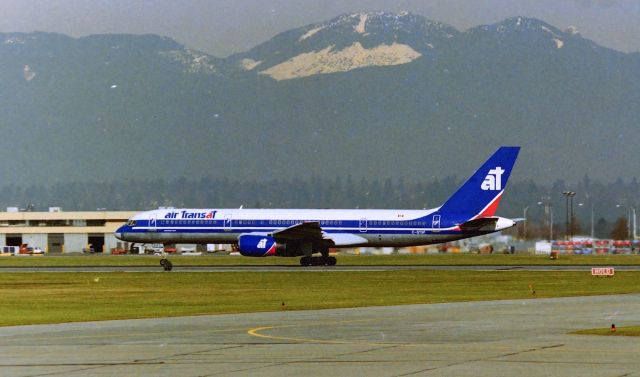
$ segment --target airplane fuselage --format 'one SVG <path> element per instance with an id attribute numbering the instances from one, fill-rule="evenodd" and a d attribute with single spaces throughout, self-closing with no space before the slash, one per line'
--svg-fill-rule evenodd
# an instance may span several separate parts
<path id="1" fill-rule="evenodd" d="M 308 222 L 318 222 L 324 233 L 330 238 L 336 240 L 332 247 L 372 246 L 376 247 L 397 246 L 395 247 L 422 245 L 446 242 L 498 231 L 512 226 L 513 222 L 507 219 L 499 226 L 474 232 L 464 232 L 457 226 L 456 219 L 444 219 L 431 216 L 437 209 L 427 210 L 347 210 L 319 209 L 310 210 L 302 209 L 170 209 L 144 212 L 134 217 L 124 226 L 117 231 L 117 237 L 125 241 L 144 243 L 236 243 L 240 234 L 269 234 L 277 230 Z"/>

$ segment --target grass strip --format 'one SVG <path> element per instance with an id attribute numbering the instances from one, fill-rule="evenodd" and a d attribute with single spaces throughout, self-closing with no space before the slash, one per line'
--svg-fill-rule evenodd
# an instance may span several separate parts
<path id="1" fill-rule="evenodd" d="M 610 328 L 606 328 L 588 329 L 572 332 L 572 334 L 585 335 L 590 335 L 613 336 L 640 336 L 640 326 L 631 326 L 627 327 L 617 327 L 615 333 Z"/>
<path id="2" fill-rule="evenodd" d="M 424 255 L 363 255 L 359 256 L 347 255 L 338 255 L 338 264 L 343 265 L 540 265 L 584 265 L 603 266 L 640 265 L 640 255 L 562 255 L 556 260 L 550 260 L 548 256 L 519 254 L 513 255 L 495 254 L 489 255 L 467 254 L 426 254 Z M 2 267 L 63 267 L 86 266 L 158 266 L 160 257 L 149 255 L 81 255 L 73 256 L 0 257 L 0 272 Z M 242 265 L 299 265 L 299 258 L 282 258 L 278 257 L 260 258 L 253 258 L 238 256 L 207 255 L 203 256 L 176 256 L 168 256 L 175 266 L 219 266 Z"/>
<path id="3" fill-rule="evenodd" d="M 521 299 L 609 294 L 640 293 L 640 272 L 620 272 L 612 279 L 592 278 L 588 272 L 536 271 L 434 271 L 325 272 L 301 270 L 293 272 L 169 273 L 164 272 L 132 273 L 0 273 L 0 326 L 99 320 L 287 310 L 299 310 L 484 300 Z"/>

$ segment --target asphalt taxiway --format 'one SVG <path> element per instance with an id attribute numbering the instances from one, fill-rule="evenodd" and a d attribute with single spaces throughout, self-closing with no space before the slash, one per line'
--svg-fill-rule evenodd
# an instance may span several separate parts
<path id="1" fill-rule="evenodd" d="M 640 376 L 640 343 L 637 338 L 570 335 L 571 331 L 586 328 L 607 328 L 614 322 L 618 327 L 640 323 L 640 294 L 550 299 L 537 299 L 378 307 L 311 311 L 284 311 L 265 313 L 222 315 L 10 327 L 0 328 L 0 371 L 3 376 L 270 376 L 296 375 L 332 376 Z"/>

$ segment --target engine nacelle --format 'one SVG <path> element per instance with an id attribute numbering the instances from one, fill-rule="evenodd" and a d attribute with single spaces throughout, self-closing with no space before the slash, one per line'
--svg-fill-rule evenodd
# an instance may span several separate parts
<path id="1" fill-rule="evenodd" d="M 274 238 L 266 235 L 254 234 L 243 234 L 238 237 L 238 245 L 241 255 L 252 257 L 260 257 L 280 255 L 280 254 L 284 253 L 285 248 L 285 244 L 278 244 Z"/>

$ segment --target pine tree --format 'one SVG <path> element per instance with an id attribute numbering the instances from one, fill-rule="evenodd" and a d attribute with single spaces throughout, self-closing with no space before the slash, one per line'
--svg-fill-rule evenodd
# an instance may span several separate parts
<path id="1" fill-rule="evenodd" d="M 628 222 L 626 218 L 627 217 L 620 217 L 615 221 L 614 226 L 611 232 L 611 238 L 617 240 L 624 240 L 628 238 Z"/>

